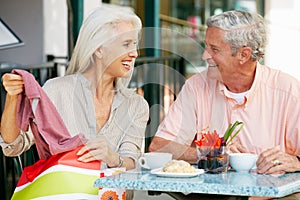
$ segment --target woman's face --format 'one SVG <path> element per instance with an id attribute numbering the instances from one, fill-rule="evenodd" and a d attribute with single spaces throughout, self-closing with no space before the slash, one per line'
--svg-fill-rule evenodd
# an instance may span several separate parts
<path id="1" fill-rule="evenodd" d="M 108 44 L 103 46 L 103 63 L 105 67 L 106 65 L 105 73 L 115 78 L 118 77 L 126 77 L 126 75 L 129 75 L 129 71 L 134 67 L 134 62 L 138 55 L 137 50 L 138 34 L 138 30 L 134 29 L 133 25 L 128 22 L 121 22 L 118 27 L 116 31 L 117 33 L 113 40 Z"/>

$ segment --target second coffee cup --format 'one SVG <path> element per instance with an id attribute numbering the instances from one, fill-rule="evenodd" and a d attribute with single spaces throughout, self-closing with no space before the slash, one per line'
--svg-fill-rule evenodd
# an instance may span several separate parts
<path id="1" fill-rule="evenodd" d="M 148 169 L 154 169 L 164 167 L 165 164 L 172 160 L 172 154 L 168 153 L 160 152 L 148 152 L 150 153 L 145 153 L 144 156 L 140 157 L 138 161 L 141 167 Z"/>

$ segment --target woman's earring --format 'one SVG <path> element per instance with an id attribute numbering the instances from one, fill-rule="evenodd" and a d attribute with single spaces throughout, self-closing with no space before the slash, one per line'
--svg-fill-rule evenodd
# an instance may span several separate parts
<path id="1" fill-rule="evenodd" d="M 103 56 L 101 52 L 97 51 L 96 50 L 95 55 L 96 55 L 98 59 L 102 59 Z"/>

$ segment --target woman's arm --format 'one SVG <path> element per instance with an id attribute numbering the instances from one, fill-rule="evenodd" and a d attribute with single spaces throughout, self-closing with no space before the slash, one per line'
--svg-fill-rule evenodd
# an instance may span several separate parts
<path id="1" fill-rule="evenodd" d="M 3 84 L 4 87 L 7 92 L 6 97 L 4 109 L 2 114 L 1 123 L 1 131 L 0 144 L 2 148 L 4 155 L 9 156 L 17 156 L 29 149 L 34 142 L 33 136 L 30 130 L 27 132 L 22 132 L 17 125 L 16 120 L 18 95 L 24 90 L 23 88 L 24 86 L 22 77 L 18 75 L 14 74 L 7 73 L 2 76 Z"/>
<path id="2" fill-rule="evenodd" d="M 1 120 L 1 135 L 5 143 L 11 143 L 15 141 L 18 136 L 20 132 L 20 128 L 17 126 L 16 121 L 17 104 L 18 96 L 23 90 L 23 80 L 21 76 L 14 74 L 4 74 L 2 78 L 4 87 L 7 92 L 6 97 L 4 109 Z"/>
<path id="3" fill-rule="evenodd" d="M 118 154 L 120 156 L 123 158 L 123 167 L 126 167 L 127 170 L 136 168 L 136 160 L 141 156 L 142 152 L 142 148 L 145 136 L 145 132 L 148 120 L 149 120 L 149 106 L 146 100 L 138 95 L 131 99 L 128 107 L 126 106 L 125 108 L 128 115 L 124 118 L 128 118 L 122 124 L 126 123 L 130 124 L 129 128 L 125 130 L 125 136 L 122 140 Z M 119 162 L 114 164 L 120 164 Z M 116 160 L 119 161 L 119 159 Z"/>
<path id="4" fill-rule="evenodd" d="M 93 140 L 88 141 L 77 153 L 77 156 L 79 156 L 78 160 L 82 162 L 90 162 L 96 160 L 101 160 L 107 164 L 107 166 L 111 168 L 116 167 L 124 167 L 128 170 L 134 168 L 134 160 L 128 157 L 121 157 L 119 153 L 110 148 L 110 147 L 104 136 L 99 136 L 99 137 Z"/>
<path id="5" fill-rule="evenodd" d="M 128 123 L 131 123 L 130 127 L 126 132 L 126 136 L 123 138 L 119 151 L 120 156 L 124 155 L 128 156 L 124 158 L 124 164 L 126 167 L 126 169 L 131 169 L 136 168 L 136 160 L 141 156 L 143 149 L 142 149 L 145 136 L 146 138 L 145 132 L 148 120 L 149 120 L 149 106 L 146 100 L 142 97 L 138 95 L 137 94 L 136 98 L 131 99 L 133 100 L 129 107 L 128 108 L 129 113 L 128 118 Z M 129 118 L 132 117 L 132 119 Z"/>

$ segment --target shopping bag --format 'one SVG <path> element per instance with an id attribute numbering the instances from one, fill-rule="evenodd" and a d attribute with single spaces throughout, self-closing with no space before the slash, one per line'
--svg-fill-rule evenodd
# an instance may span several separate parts
<path id="1" fill-rule="evenodd" d="M 123 188 L 99 188 L 98 199 L 99 200 L 126 200 L 126 190 Z M 101 172 L 100 174 L 100 178 L 102 178 L 106 176 L 113 175 L 124 171 L 126 171 L 121 169 L 113 171 L 112 171 L 109 173 Z"/>
<path id="2" fill-rule="evenodd" d="M 74 150 L 50 156 L 50 158 L 46 160 L 40 160 L 31 166 L 25 167 L 23 171 L 13 194 L 12 200 L 42 199 L 65 199 L 98 199 L 98 188 L 94 188 L 94 182 L 99 177 L 101 161 L 96 161 L 85 163 L 78 161 L 76 153 L 81 147 L 74 149 Z"/>

